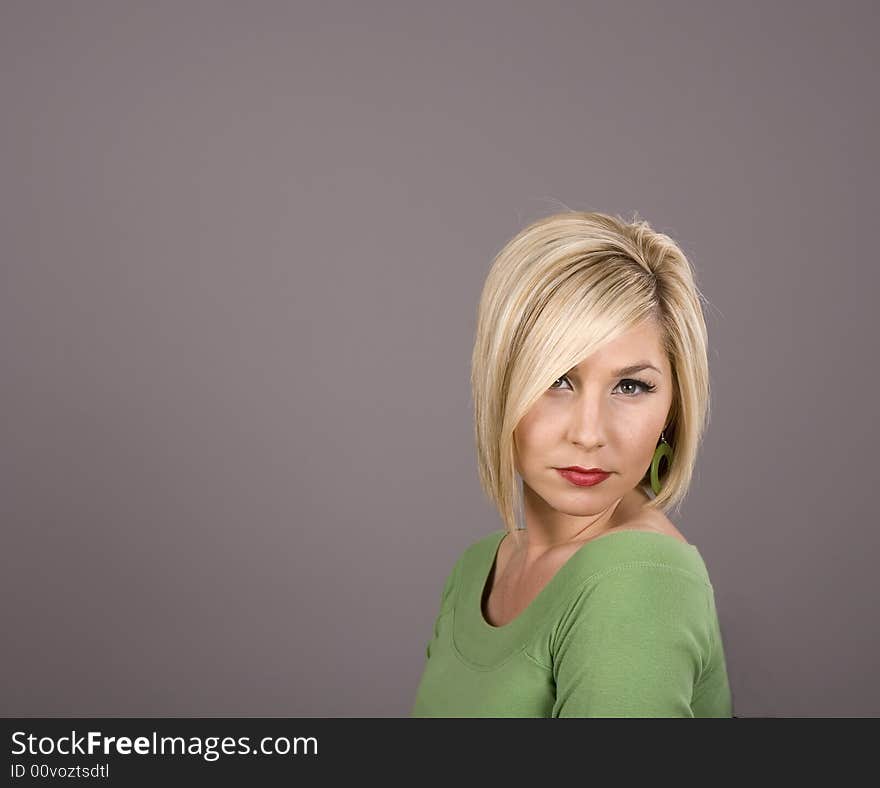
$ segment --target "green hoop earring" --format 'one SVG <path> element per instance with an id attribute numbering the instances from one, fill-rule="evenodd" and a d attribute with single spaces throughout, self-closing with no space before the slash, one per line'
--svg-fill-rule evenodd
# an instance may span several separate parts
<path id="1" fill-rule="evenodd" d="M 666 442 L 664 436 L 665 430 L 661 434 L 661 442 L 656 448 L 652 459 L 651 468 L 651 486 L 655 494 L 659 494 L 662 486 L 659 479 L 659 465 L 662 458 L 667 457 L 667 464 L 670 466 L 673 458 L 673 450 L 669 443 Z"/>

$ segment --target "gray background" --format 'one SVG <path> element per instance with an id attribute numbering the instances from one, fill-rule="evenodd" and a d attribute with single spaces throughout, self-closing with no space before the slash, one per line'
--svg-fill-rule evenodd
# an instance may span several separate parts
<path id="1" fill-rule="evenodd" d="M 707 300 L 713 413 L 690 495 L 676 523 L 703 554 L 715 586 L 737 716 L 880 714 L 877 552 L 877 259 L 877 12 L 875 3 L 532 2 L 3 2 L 0 14 L 0 239 L 2 598 L 3 716 L 406 716 L 413 700 L 444 577 L 463 548 L 502 524 L 479 488 L 472 441 L 469 366 L 478 296 L 494 253 L 525 223 L 564 208 L 640 215 L 675 238 L 689 255 Z"/>

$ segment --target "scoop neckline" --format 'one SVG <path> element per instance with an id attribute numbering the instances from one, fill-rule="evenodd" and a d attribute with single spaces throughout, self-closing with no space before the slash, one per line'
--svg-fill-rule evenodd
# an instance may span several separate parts
<path id="1" fill-rule="evenodd" d="M 488 552 L 489 562 L 481 567 L 479 588 L 476 602 L 477 610 L 477 619 L 482 629 L 505 636 L 538 608 L 545 598 L 549 598 L 551 590 L 562 583 L 575 560 L 582 555 L 587 547 L 612 536 L 622 536 L 631 537 L 635 535 L 661 538 L 680 545 L 690 552 L 698 552 L 697 547 L 689 542 L 684 542 L 670 535 L 656 532 L 631 529 L 613 531 L 591 538 L 574 551 L 520 613 L 504 625 L 492 625 L 484 617 L 482 606 L 490 574 L 494 569 L 501 543 L 508 533 L 506 529 L 501 529 L 495 534 L 498 538 Z"/>

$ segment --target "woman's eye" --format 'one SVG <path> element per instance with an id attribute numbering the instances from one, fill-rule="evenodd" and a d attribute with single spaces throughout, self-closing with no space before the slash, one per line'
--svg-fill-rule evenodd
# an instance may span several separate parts
<path id="1" fill-rule="evenodd" d="M 650 393 L 654 391 L 656 386 L 641 380 L 635 379 L 624 379 L 617 386 L 637 387 L 634 393 L 628 393 L 624 396 L 633 397 L 638 395 L 640 388 L 643 393 Z M 550 390 L 561 390 L 555 385 L 560 381 L 568 381 L 568 377 L 564 375 L 559 378 L 550 386 Z"/>
<path id="2" fill-rule="evenodd" d="M 644 393 L 649 393 L 653 391 L 656 387 L 646 382 L 641 380 L 631 379 L 626 379 L 621 381 L 620 386 L 629 384 L 641 388 Z"/>

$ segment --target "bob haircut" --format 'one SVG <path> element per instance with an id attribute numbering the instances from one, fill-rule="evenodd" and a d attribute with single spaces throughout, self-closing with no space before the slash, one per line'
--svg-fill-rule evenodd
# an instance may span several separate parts
<path id="1" fill-rule="evenodd" d="M 479 303 L 471 372 L 475 438 L 481 487 L 499 512 L 508 532 L 515 531 L 523 517 L 521 483 L 518 477 L 514 429 L 533 404 L 560 377 L 606 343 L 646 320 L 656 320 L 672 370 L 673 395 L 664 436 L 674 453 L 661 480 L 661 491 L 645 505 L 665 511 L 679 509 L 690 485 L 699 445 L 709 420 L 710 387 L 707 354 L 707 332 L 693 271 L 684 253 L 669 236 L 655 231 L 635 214 L 632 222 L 597 212 L 571 211 L 551 215 L 527 225 L 501 249 L 490 268 Z M 639 483 L 650 485 L 650 465 Z"/>

